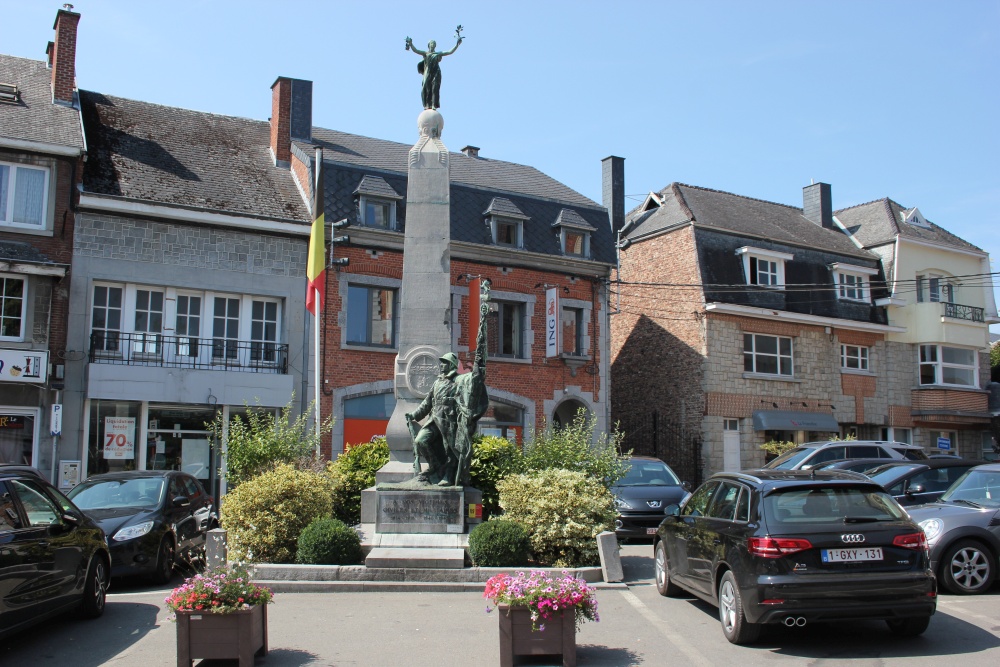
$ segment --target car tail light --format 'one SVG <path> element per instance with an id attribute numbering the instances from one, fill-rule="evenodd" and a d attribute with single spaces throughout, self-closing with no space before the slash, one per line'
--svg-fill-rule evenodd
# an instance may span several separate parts
<path id="1" fill-rule="evenodd" d="M 904 548 L 916 550 L 925 550 L 929 548 L 925 534 L 921 531 L 916 533 L 897 535 L 893 540 L 893 545 Z"/>
<path id="2" fill-rule="evenodd" d="M 812 548 L 811 544 L 808 540 L 800 538 L 782 538 L 760 537 L 751 537 L 748 541 L 748 550 L 753 555 L 768 558 L 779 558 L 794 553 Z"/>

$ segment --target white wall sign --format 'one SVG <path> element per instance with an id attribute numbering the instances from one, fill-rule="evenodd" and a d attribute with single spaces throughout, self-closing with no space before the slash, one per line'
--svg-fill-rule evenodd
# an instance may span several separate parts
<path id="1" fill-rule="evenodd" d="M 0 382 L 37 383 L 47 383 L 48 363 L 48 350 L 20 350 L 0 349 Z"/>
<path id="2" fill-rule="evenodd" d="M 61 435 L 62 425 L 62 404 L 51 404 L 50 431 L 50 435 L 55 436 Z"/>
<path id="3" fill-rule="evenodd" d="M 134 459 L 134 444 L 136 420 L 134 417 L 109 417 L 105 417 L 105 428 L 103 450 L 103 458 L 108 459 Z"/>
<path id="4" fill-rule="evenodd" d="M 553 357 L 558 356 L 560 335 L 559 326 L 559 314 L 558 291 L 555 287 L 546 289 L 546 328 L 545 332 L 546 348 L 546 357 Z"/>

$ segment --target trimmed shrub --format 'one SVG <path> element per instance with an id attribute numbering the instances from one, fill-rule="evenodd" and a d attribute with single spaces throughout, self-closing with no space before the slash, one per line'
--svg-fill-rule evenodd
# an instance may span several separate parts
<path id="1" fill-rule="evenodd" d="M 290 464 L 283 464 L 272 470 L 244 482 L 223 498 L 221 510 L 221 526 L 228 531 L 228 543 L 232 559 L 254 562 L 281 563 L 293 563 L 299 535 L 314 519 L 331 515 L 332 505 L 328 479 L 323 475 L 296 469 Z"/>
<path id="2" fill-rule="evenodd" d="M 498 483 L 499 496 L 505 519 L 519 523 L 528 533 L 533 554 L 540 565 L 559 567 L 577 567 L 598 565 L 599 560 L 596 537 L 601 531 L 612 530 L 617 513 L 614 507 L 614 497 L 604 485 L 581 472 L 557 469 L 549 469 L 532 473 L 512 475 Z"/>
<path id="3" fill-rule="evenodd" d="M 520 567 L 527 566 L 530 552 L 530 542 L 527 533 L 521 525 L 513 521 L 502 519 L 496 519 L 476 525 L 469 534 L 469 552 L 474 565 L 481 567 Z"/>
<path id="4" fill-rule="evenodd" d="M 313 520 L 300 534 L 297 544 L 296 562 L 302 564 L 352 565 L 362 563 L 364 556 L 357 532 L 339 520 L 327 517 Z"/>
<path id="5" fill-rule="evenodd" d="M 361 517 L 361 491 L 375 485 L 375 473 L 389 461 L 389 449 L 385 439 L 381 438 L 373 442 L 363 443 L 352 446 L 335 460 L 328 464 L 326 474 L 330 482 L 333 505 L 333 516 L 349 526 L 359 525 Z"/>
<path id="6" fill-rule="evenodd" d="M 503 438 L 492 436 L 483 436 L 474 440 L 470 469 L 470 484 L 483 493 L 483 519 L 500 514 L 499 497 L 496 486 L 499 481 L 510 475 L 521 471 L 522 457 L 519 446 Z"/>
<path id="7" fill-rule="evenodd" d="M 582 472 L 609 488 L 625 475 L 629 466 L 628 457 L 631 452 L 620 452 L 623 434 L 617 431 L 611 434 L 602 433 L 595 440 L 596 420 L 581 408 L 571 423 L 560 427 L 544 428 L 535 432 L 530 442 L 525 445 L 523 470 L 527 472 L 557 468 Z"/>

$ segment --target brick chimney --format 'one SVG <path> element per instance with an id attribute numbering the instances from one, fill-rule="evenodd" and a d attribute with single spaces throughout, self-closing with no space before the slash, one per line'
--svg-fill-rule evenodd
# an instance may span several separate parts
<path id="1" fill-rule="evenodd" d="M 312 82 L 284 77 L 279 77 L 272 86 L 272 114 L 270 120 L 270 145 L 276 164 L 286 166 L 290 165 L 292 140 L 311 142 L 312 114 Z"/>
<path id="2" fill-rule="evenodd" d="M 833 216 L 831 186 L 825 183 L 815 183 L 803 188 L 803 215 L 809 220 L 825 228 L 832 229 L 838 229 L 834 223 Z"/>
<path id="3" fill-rule="evenodd" d="M 469 157 L 478 158 L 479 154 L 480 148 L 472 145 L 468 145 L 461 149 L 462 153 Z"/>
<path id="4" fill-rule="evenodd" d="M 65 5 L 68 9 L 59 10 L 53 27 L 55 31 L 55 40 L 47 50 L 49 63 L 52 71 L 52 85 L 53 103 L 72 105 L 74 101 L 74 91 L 76 87 L 75 74 L 75 60 L 77 33 L 77 27 L 81 15 L 67 10 L 72 9 L 72 5 Z"/>
<path id="5" fill-rule="evenodd" d="M 613 156 L 602 159 L 602 204 L 608 210 L 612 231 L 617 233 L 624 224 L 625 209 L 624 194 L 624 158 Z"/>

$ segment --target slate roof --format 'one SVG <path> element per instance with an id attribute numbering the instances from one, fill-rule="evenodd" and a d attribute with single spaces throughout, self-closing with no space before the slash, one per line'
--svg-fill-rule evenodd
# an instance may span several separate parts
<path id="1" fill-rule="evenodd" d="M 26 262 L 38 264 L 43 264 L 60 265 L 28 243 L 0 240 L 0 260 L 16 262 Z"/>
<path id="2" fill-rule="evenodd" d="M 84 145 L 79 111 L 73 108 L 52 102 L 51 83 L 51 72 L 44 62 L 0 54 L 0 82 L 18 85 L 21 100 L 16 103 L 0 102 L 0 136 L 7 138 L 47 143 L 83 149 Z"/>
<path id="3" fill-rule="evenodd" d="M 871 260 L 872 254 L 858 248 L 842 231 L 826 229 L 804 217 L 801 208 L 774 203 L 725 192 L 678 183 L 673 183 L 657 193 L 663 205 L 648 212 L 634 210 L 627 215 L 626 220 L 635 220 L 625 237 L 634 239 L 684 223 L 692 223 L 699 227 L 769 239 L 777 243 L 806 248 L 815 248 Z"/>
<path id="4" fill-rule="evenodd" d="M 365 175 L 354 193 L 387 198 L 395 200 L 401 199 L 400 195 L 382 177 L 377 176 Z"/>
<path id="5" fill-rule="evenodd" d="M 484 211 L 484 215 L 492 215 L 509 216 L 517 218 L 525 218 L 524 213 L 512 202 L 508 199 L 503 197 L 494 197 L 491 201 L 489 207 Z"/>
<path id="6" fill-rule="evenodd" d="M 911 210 L 888 198 L 884 198 L 836 211 L 835 216 L 866 248 L 893 242 L 897 234 L 903 237 L 962 249 L 983 252 L 980 248 L 958 237 L 928 220 L 929 228 L 918 226 L 903 222 L 906 211 Z"/>
<path id="7" fill-rule="evenodd" d="M 116 196 L 150 203 L 180 206 L 236 215 L 308 223 L 310 213 L 288 169 L 274 166 L 269 150 L 270 128 L 267 122 L 187 110 L 110 96 L 88 91 L 79 91 L 89 154 L 83 176 L 85 193 Z"/>

